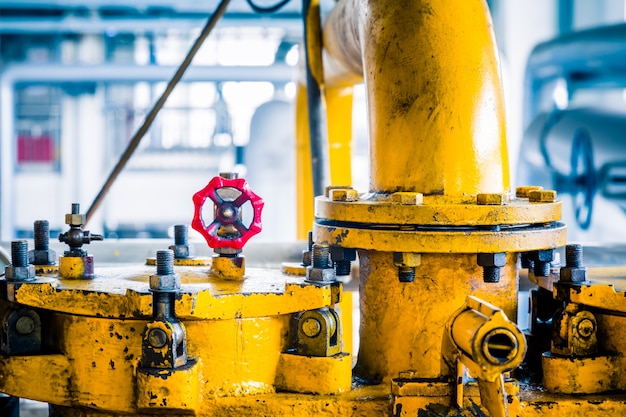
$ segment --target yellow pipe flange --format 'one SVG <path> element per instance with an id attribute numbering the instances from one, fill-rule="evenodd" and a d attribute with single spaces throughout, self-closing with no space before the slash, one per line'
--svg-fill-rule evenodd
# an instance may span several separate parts
<path id="1" fill-rule="evenodd" d="M 557 222 L 548 226 L 503 229 L 499 231 L 485 231 L 477 229 L 456 229 L 450 228 L 432 229 L 407 227 L 403 231 L 402 227 L 384 230 L 354 226 L 346 226 L 337 224 L 327 225 L 316 222 L 313 231 L 315 241 L 348 248 L 393 252 L 436 253 L 476 253 L 521 252 L 542 249 L 551 249 L 566 245 L 566 226 Z"/>
<path id="2" fill-rule="evenodd" d="M 303 278 L 283 275 L 274 270 L 250 267 L 248 272 L 255 277 L 242 281 L 209 280 L 209 270 L 195 267 L 181 267 L 176 270 L 181 274 L 183 289 L 175 304 L 177 317 L 184 319 L 225 319 L 261 317 L 284 314 L 325 307 L 339 302 L 341 283 L 323 286 L 305 284 Z M 60 312 L 97 317 L 150 317 L 152 313 L 152 295 L 148 289 L 148 280 L 152 270 L 145 267 L 124 267 L 120 268 L 100 268 L 96 280 L 58 280 L 51 278 L 41 278 L 27 284 L 10 282 L 7 286 L 9 295 L 14 301 L 27 306 Z"/>
<path id="3" fill-rule="evenodd" d="M 329 198 L 321 197 L 316 198 L 315 205 L 315 217 L 334 221 L 397 225 L 452 226 L 503 225 L 517 225 L 543 223 L 548 223 L 560 220 L 561 216 L 561 201 L 542 203 L 531 203 L 527 200 L 515 199 L 504 205 L 491 205 L 440 203 L 434 198 L 423 196 L 423 202 L 419 204 L 398 204 L 391 199 L 380 201 L 361 200 L 357 201 L 333 201 Z"/>

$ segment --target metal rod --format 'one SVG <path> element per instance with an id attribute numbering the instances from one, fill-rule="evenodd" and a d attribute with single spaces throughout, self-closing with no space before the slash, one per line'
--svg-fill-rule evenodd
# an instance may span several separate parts
<path id="1" fill-rule="evenodd" d="M 180 66 L 168 84 L 165 90 L 153 107 L 140 127 L 132 138 L 124 152 L 103 186 L 87 211 L 85 225 L 89 222 L 96 210 L 98 209 L 104 198 L 119 175 L 140 143 L 145 134 L 150 127 L 169 96 L 183 75 L 203 43 L 224 13 L 230 1 L 231 0 L 222 0 L 210 18 L 200 34 L 194 43 Z"/>
<path id="2" fill-rule="evenodd" d="M 324 170 L 323 147 L 325 136 L 323 129 L 324 125 L 323 110 L 320 85 L 323 79 L 321 44 L 321 30 L 319 0 L 303 0 L 303 16 L 307 97 L 311 156 L 313 191 L 314 197 L 324 195 Z"/>

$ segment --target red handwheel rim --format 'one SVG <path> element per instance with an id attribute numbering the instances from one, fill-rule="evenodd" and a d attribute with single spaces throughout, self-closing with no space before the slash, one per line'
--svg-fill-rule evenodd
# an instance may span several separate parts
<path id="1" fill-rule="evenodd" d="M 242 178 L 228 179 L 222 177 L 216 176 L 201 190 L 195 193 L 193 197 L 194 207 L 194 216 L 191 224 L 193 229 L 199 232 L 205 239 L 211 248 L 231 248 L 240 251 L 250 238 L 262 231 L 261 215 L 264 204 L 263 199 L 251 190 L 246 180 Z M 232 239 L 220 237 L 217 233 L 218 229 L 223 223 L 219 221 L 218 216 L 207 226 L 202 217 L 202 209 L 208 198 L 214 203 L 218 212 L 223 206 L 228 205 L 238 209 L 244 204 L 249 201 L 251 203 L 253 211 L 253 217 L 250 225 L 246 226 L 238 218 L 232 219 L 232 224 L 240 235 Z M 218 195 L 217 190 L 225 187 L 236 189 L 242 194 L 232 201 L 225 201 Z"/>

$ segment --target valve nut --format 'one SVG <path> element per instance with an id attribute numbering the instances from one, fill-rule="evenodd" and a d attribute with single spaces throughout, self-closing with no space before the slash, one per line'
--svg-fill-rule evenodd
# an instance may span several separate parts
<path id="1" fill-rule="evenodd" d="M 85 224 L 86 218 L 85 214 L 76 214 L 72 213 L 70 214 L 66 214 L 65 217 L 65 224 L 70 225 L 76 225 L 76 226 Z"/>

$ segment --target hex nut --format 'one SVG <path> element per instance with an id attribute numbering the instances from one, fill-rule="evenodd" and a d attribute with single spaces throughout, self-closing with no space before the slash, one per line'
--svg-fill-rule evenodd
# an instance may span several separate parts
<path id="1" fill-rule="evenodd" d="M 330 246 L 330 257 L 333 262 L 342 261 L 352 261 L 356 260 L 356 250 L 349 248 L 345 248 L 338 246 Z"/>
<path id="2" fill-rule="evenodd" d="M 572 282 L 576 283 L 585 282 L 587 279 L 587 268 L 585 267 L 576 268 L 570 267 L 562 267 L 560 270 L 560 281 L 565 282 Z"/>
<path id="3" fill-rule="evenodd" d="M 423 204 L 423 194 L 415 192 L 398 192 L 391 194 L 391 201 L 394 203 L 398 203 L 402 205 L 419 205 Z"/>
<path id="4" fill-rule="evenodd" d="M 307 281 L 328 283 L 336 281 L 336 276 L 334 268 L 316 268 L 309 266 L 306 270 L 306 279 Z"/>
<path id="5" fill-rule="evenodd" d="M 509 202 L 509 195 L 504 193 L 478 193 L 476 199 L 477 205 L 503 205 Z"/>
<path id="6" fill-rule="evenodd" d="M 70 225 L 81 225 L 85 224 L 86 218 L 85 214 L 66 214 L 65 217 L 65 224 Z"/>
<path id="7" fill-rule="evenodd" d="M 10 281 L 27 281 L 36 279 L 35 269 L 34 265 L 30 265 L 22 267 L 15 267 L 11 265 L 5 266 L 5 278 Z"/>
<path id="8" fill-rule="evenodd" d="M 349 202 L 358 201 L 359 195 L 357 191 L 353 189 L 349 188 L 337 188 L 329 190 L 329 197 L 332 201 L 343 202 Z"/>
<path id="9" fill-rule="evenodd" d="M 417 253 L 397 252 L 393 252 L 393 261 L 395 266 L 402 267 L 416 267 L 421 265 L 421 254 Z"/>
<path id="10" fill-rule="evenodd" d="M 535 190 L 529 192 L 529 201 L 532 203 L 550 203 L 555 202 L 556 198 L 556 191 L 552 190 Z"/>
<path id="11" fill-rule="evenodd" d="M 29 264 L 40 265 L 54 265 L 57 259 L 55 250 L 32 250 L 28 252 L 29 260 Z"/>
<path id="12" fill-rule="evenodd" d="M 160 291 L 173 291 L 181 289 L 181 280 L 179 274 L 175 273 L 176 274 L 160 275 L 150 275 L 149 282 L 151 290 Z"/>
<path id="13" fill-rule="evenodd" d="M 195 256 L 195 251 L 193 246 L 187 245 L 172 245 L 167 249 L 173 250 L 175 259 L 180 259 L 191 258 Z"/>
<path id="14" fill-rule="evenodd" d="M 516 197 L 519 198 L 529 198 L 529 193 L 532 191 L 538 191 L 543 190 L 543 187 L 539 186 L 520 186 L 516 188 Z"/>
<path id="15" fill-rule="evenodd" d="M 533 253 L 533 257 L 532 260 L 542 262 L 552 262 L 554 259 L 554 253 L 555 253 L 553 249 L 544 249 L 542 250 L 538 250 Z"/>
<path id="16" fill-rule="evenodd" d="M 349 185 L 330 185 L 325 187 L 325 197 L 330 197 L 330 193 L 332 190 L 339 189 L 351 189 L 353 188 Z"/>
<path id="17" fill-rule="evenodd" d="M 477 265 L 484 267 L 502 267 L 506 265 L 506 253 L 502 252 L 497 253 L 481 253 L 477 254 Z"/>

